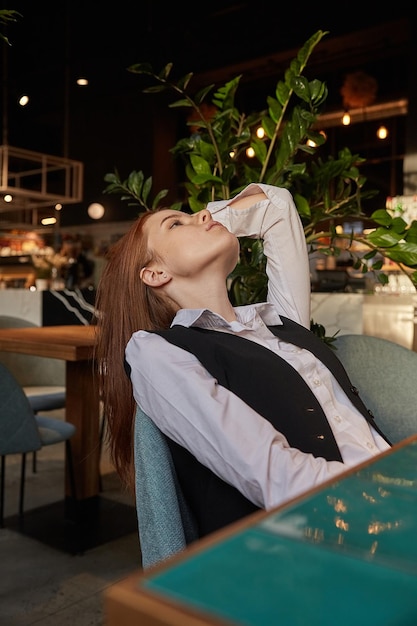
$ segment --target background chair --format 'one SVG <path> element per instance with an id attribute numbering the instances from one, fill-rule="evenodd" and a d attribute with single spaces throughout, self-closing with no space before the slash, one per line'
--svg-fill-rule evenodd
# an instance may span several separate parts
<path id="1" fill-rule="evenodd" d="M 23 388 L 34 411 L 46 411 L 65 408 L 65 362 L 58 359 L 48 358 L 0 351 L 0 360 L 13 374 Z M 36 327 L 34 323 L 17 317 L 0 315 L 0 328 Z"/>
<path id="2" fill-rule="evenodd" d="M 417 432 L 417 352 L 385 339 L 366 335 L 347 334 L 337 337 L 333 345 L 336 347 L 336 354 L 340 359 L 353 383 L 357 387 L 362 398 L 368 408 L 372 410 L 377 424 L 394 444 Z"/>
<path id="3" fill-rule="evenodd" d="M 165 559 L 182 550 L 198 536 L 194 520 L 181 491 L 168 445 L 163 435 L 154 423 L 138 406 L 135 418 L 134 445 L 136 489 L 136 507 L 143 568 L 147 568 Z"/>
<path id="4" fill-rule="evenodd" d="M 22 387 L 34 412 L 50 411 L 65 408 L 66 397 L 65 378 L 65 362 L 58 359 L 40 357 L 9 352 L 0 351 L 0 360 L 13 374 Z M 0 316 L 0 328 L 12 328 L 35 327 L 35 323 L 13 316 Z M 32 469 L 36 472 L 36 452 L 33 456 Z"/>
<path id="5" fill-rule="evenodd" d="M 62 420 L 35 414 L 21 386 L 9 369 L 0 362 L 0 448 L 1 464 L 0 487 L 0 527 L 4 526 L 4 508 L 6 456 L 12 454 L 21 454 L 21 474 L 19 496 L 19 521 L 23 524 L 26 456 L 27 453 L 39 450 L 44 446 L 65 442 L 68 462 L 72 497 L 76 499 L 75 485 L 70 441 L 76 430 L 73 425 Z"/>

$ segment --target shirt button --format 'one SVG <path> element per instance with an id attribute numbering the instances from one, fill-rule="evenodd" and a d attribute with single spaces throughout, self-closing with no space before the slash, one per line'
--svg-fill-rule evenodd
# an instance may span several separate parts
<path id="1" fill-rule="evenodd" d="M 372 449 L 374 449 L 374 446 L 372 442 L 368 441 L 366 445 L 367 448 L 371 450 Z"/>
<path id="2" fill-rule="evenodd" d="M 317 378 L 313 380 L 314 385 L 319 386 L 321 385 L 321 383 L 320 379 L 317 379 Z"/>
<path id="3" fill-rule="evenodd" d="M 316 410 L 312 407 L 308 407 L 306 410 L 308 411 L 306 412 L 313 412 Z"/>
<path id="4" fill-rule="evenodd" d="M 335 421 L 339 423 L 343 422 L 342 421 L 342 418 L 338 415 L 337 414 L 334 418 Z"/>

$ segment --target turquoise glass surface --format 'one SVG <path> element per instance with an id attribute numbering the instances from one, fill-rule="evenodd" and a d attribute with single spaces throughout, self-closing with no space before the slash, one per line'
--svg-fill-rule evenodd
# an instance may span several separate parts
<path id="1" fill-rule="evenodd" d="M 261 529 L 331 549 L 342 555 L 347 554 L 372 562 L 386 565 L 417 575 L 417 442 L 387 456 L 309 498 L 302 501 L 297 505 L 267 517 L 260 525 Z"/>
<path id="2" fill-rule="evenodd" d="M 143 587 L 213 615 L 246 626 L 352 626 L 352 624 L 410 626 L 417 625 L 417 441 L 403 447 L 317 493 L 266 517 L 256 524 L 229 537 L 143 581 Z"/>

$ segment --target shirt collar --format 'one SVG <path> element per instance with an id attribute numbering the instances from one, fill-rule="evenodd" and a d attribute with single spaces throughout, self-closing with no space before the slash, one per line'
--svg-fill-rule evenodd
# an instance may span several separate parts
<path id="1" fill-rule="evenodd" d="M 219 315 L 208 309 L 182 309 L 178 311 L 171 325 L 181 325 L 187 327 L 196 326 L 202 328 L 222 329 L 237 332 L 241 330 L 255 329 L 261 320 L 265 325 L 283 325 L 280 317 L 274 305 L 270 303 L 259 303 L 255 304 L 235 307 L 237 321 L 229 322 Z"/>

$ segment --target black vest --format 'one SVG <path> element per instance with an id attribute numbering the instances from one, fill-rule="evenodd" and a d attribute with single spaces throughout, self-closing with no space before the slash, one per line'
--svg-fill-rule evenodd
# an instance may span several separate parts
<path id="1" fill-rule="evenodd" d="M 194 354 L 211 375 L 217 379 L 218 383 L 234 393 L 266 419 L 286 437 L 291 446 L 324 459 L 342 461 L 339 449 L 321 406 L 301 376 L 283 359 L 263 346 L 233 334 L 193 327 L 174 326 L 168 330 L 156 332 L 168 341 Z M 180 484 L 197 521 L 201 537 L 258 509 L 237 490 L 224 482 L 199 462 L 184 448 L 167 438 Z M 268 327 L 272 332 L 283 340 L 306 349 L 314 354 L 331 370 L 353 404 L 376 429 L 381 435 L 385 437 L 375 424 L 371 412 L 367 410 L 334 351 L 313 333 L 302 326 L 282 316 L 283 325 Z"/>

